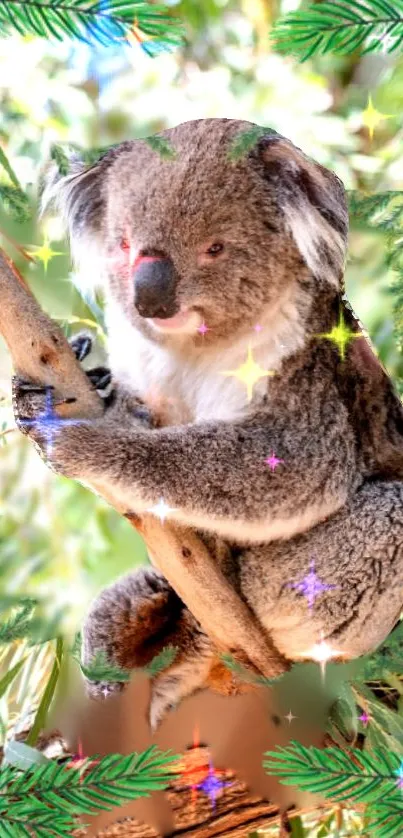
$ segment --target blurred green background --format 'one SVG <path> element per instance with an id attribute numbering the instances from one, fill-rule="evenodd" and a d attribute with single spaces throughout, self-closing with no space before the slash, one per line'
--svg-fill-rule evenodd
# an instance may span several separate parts
<path id="1" fill-rule="evenodd" d="M 290 56 L 282 56 L 270 46 L 269 29 L 278 16 L 299 6 L 288 0 L 185 0 L 168 3 L 173 13 L 184 20 L 187 44 L 180 50 L 151 59 L 138 47 L 90 47 L 78 42 L 50 43 L 44 39 L 14 35 L 0 41 L 0 143 L 35 205 L 39 170 L 49 155 L 52 143 L 74 142 L 86 148 L 102 147 L 130 138 L 142 137 L 196 117 L 237 117 L 273 127 L 341 177 L 347 189 L 368 192 L 403 189 L 403 162 L 400 154 L 403 93 L 403 59 L 384 55 L 335 57 L 331 54 L 302 64 Z M 90 601 L 101 587 L 146 559 L 144 545 L 133 529 L 102 501 L 77 484 L 50 473 L 27 441 L 13 427 L 9 402 L 10 364 L 4 345 L 0 343 L 0 431 L 0 602 L 4 608 L 20 595 L 40 597 L 44 613 L 51 619 L 61 618 L 64 632 L 71 635 L 79 628 Z M 0 243 L 11 256 L 48 312 L 63 321 L 69 334 L 80 326 L 76 318 L 93 318 L 93 314 L 73 285 L 67 244 L 57 219 L 16 223 L 0 207 Z M 391 274 L 385 262 L 386 244 L 383 234 L 359 224 L 352 218 L 346 286 L 349 300 L 370 335 L 386 368 L 396 380 L 403 375 L 403 361 L 393 336 Z M 0 652 L 0 669 L 29 655 L 27 665 L 0 702 L 1 732 L 15 720 L 24 725 L 42 688 L 52 652 L 47 644 L 29 649 L 23 641 Z M 57 255 L 50 260 L 47 270 L 39 258 L 29 262 L 15 244 L 32 253 L 47 237 Z M 371 138 L 364 115 L 370 94 L 375 109 L 384 115 Z"/>

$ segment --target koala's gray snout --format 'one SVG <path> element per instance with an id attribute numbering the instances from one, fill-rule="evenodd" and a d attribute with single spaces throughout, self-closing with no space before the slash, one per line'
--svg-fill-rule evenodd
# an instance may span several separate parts
<path id="1" fill-rule="evenodd" d="M 136 260 L 134 274 L 134 304 L 138 311 L 143 317 L 165 319 L 173 316 L 180 310 L 175 298 L 175 290 L 176 282 L 174 265 L 170 259 L 157 256 L 141 256 Z"/>

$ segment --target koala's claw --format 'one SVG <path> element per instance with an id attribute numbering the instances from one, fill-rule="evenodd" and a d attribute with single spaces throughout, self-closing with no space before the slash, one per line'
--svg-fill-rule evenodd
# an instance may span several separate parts
<path id="1" fill-rule="evenodd" d="M 110 386 L 112 382 L 112 376 L 110 370 L 104 366 L 99 366 L 85 371 L 86 374 L 94 388 L 101 397 L 106 400 L 110 397 Z M 90 355 L 93 348 L 93 338 L 88 334 L 84 332 L 74 336 L 69 342 L 77 360 L 81 363 Z"/>
<path id="2" fill-rule="evenodd" d="M 111 371 L 106 367 L 100 366 L 95 368 L 88 371 L 87 375 L 93 385 L 98 392 L 100 391 L 100 394 L 108 388 L 112 380 L 112 376 Z"/>
<path id="3" fill-rule="evenodd" d="M 79 334 L 74 336 L 70 342 L 70 346 L 74 353 L 77 360 L 81 362 L 89 355 L 92 349 L 93 343 L 92 339 L 89 335 L 85 334 Z"/>

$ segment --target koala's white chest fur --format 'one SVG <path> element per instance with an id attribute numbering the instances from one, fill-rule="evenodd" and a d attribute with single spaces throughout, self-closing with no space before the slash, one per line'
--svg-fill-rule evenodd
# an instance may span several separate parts
<path id="1" fill-rule="evenodd" d="M 270 390 L 271 375 L 279 370 L 282 359 L 303 342 L 303 328 L 294 328 L 290 336 L 291 318 L 286 317 L 284 323 L 288 328 L 283 330 L 254 332 L 219 352 L 207 348 L 194 352 L 190 351 L 173 352 L 155 343 L 142 335 L 119 310 L 110 307 L 108 313 L 109 351 L 109 362 L 115 379 L 129 390 L 138 393 L 159 415 L 163 414 L 163 425 L 196 423 L 214 420 L 231 421 L 242 418 L 251 406 L 261 400 Z M 245 372 L 249 347 L 253 350 L 248 363 L 260 366 L 261 377 L 252 384 L 252 400 L 249 399 L 247 383 L 243 376 L 240 381 L 240 367 Z M 227 372 L 238 372 L 238 375 L 226 375 Z"/>

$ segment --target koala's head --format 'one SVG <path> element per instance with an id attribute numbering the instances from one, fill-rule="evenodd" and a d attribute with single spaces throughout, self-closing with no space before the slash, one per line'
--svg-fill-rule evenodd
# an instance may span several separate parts
<path id="1" fill-rule="evenodd" d="M 109 150 L 97 163 L 88 169 L 77 161 L 67 177 L 51 176 L 43 200 L 55 199 L 64 215 L 70 234 L 73 257 L 80 273 L 87 273 L 86 283 L 104 284 L 107 296 L 135 326 L 160 342 L 188 335 L 189 341 L 216 340 L 248 330 L 264 316 L 275 315 L 280 300 L 302 291 L 313 301 L 321 291 L 341 293 L 348 228 L 348 217 L 343 186 L 338 178 L 274 131 L 236 120 L 209 119 L 186 122 L 151 139 L 126 142 Z M 204 336 L 203 322 L 209 331 Z"/>

